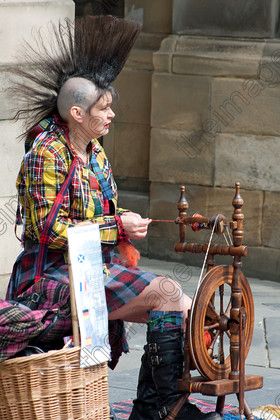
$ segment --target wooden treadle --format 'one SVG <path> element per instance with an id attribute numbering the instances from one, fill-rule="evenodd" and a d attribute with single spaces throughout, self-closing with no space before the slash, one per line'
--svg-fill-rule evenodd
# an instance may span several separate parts
<path id="1" fill-rule="evenodd" d="M 239 392 L 239 380 L 222 379 L 218 380 L 210 381 L 201 377 L 193 377 L 190 382 L 186 383 L 182 380 L 179 381 L 179 391 L 187 391 L 191 393 L 200 393 L 204 395 L 213 396 L 220 396 L 232 394 L 235 394 Z M 255 390 L 263 387 L 263 377 L 255 375 L 245 375 L 245 391 Z"/>

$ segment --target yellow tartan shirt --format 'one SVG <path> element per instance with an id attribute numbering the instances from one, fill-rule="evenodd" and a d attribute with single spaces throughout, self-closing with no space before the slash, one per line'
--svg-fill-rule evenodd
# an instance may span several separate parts
<path id="1" fill-rule="evenodd" d="M 28 152 L 24 156 L 17 179 L 17 186 L 21 208 L 21 216 L 24 226 L 23 240 L 27 239 L 38 242 L 47 217 L 58 193 L 69 171 L 75 152 L 69 143 L 65 131 L 53 118 L 43 120 L 40 124 L 41 133 L 37 136 Z M 103 215 L 104 199 L 100 183 L 96 175 L 96 169 L 91 164 L 86 167 L 80 158 L 70 187 L 64 198 L 63 202 L 50 234 L 49 247 L 53 249 L 67 249 L 67 228 L 79 222 L 87 220 L 98 223 L 100 228 L 101 243 L 115 245 L 118 239 L 118 229 L 114 214 L 120 214 L 125 210 L 117 208 L 117 188 L 112 173 L 111 167 L 104 151 L 97 139 L 92 139 L 91 144 L 91 153 L 94 153 L 99 167 L 112 191 L 112 197 L 110 201 L 110 215 Z"/>

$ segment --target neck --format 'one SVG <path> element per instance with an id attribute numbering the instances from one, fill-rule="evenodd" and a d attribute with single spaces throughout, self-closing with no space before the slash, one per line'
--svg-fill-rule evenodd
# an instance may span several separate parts
<path id="1" fill-rule="evenodd" d="M 88 148 L 88 146 L 91 140 L 89 137 L 76 126 L 77 127 L 69 127 L 69 136 L 70 142 L 78 154 L 86 155 Z"/>

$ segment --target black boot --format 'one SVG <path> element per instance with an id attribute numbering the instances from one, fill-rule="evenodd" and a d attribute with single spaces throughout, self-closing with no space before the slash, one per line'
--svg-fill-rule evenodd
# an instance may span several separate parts
<path id="1" fill-rule="evenodd" d="M 152 375 L 152 371 L 151 367 L 148 362 L 148 348 L 147 344 L 144 348 L 145 352 L 142 357 L 141 362 L 142 362 L 140 370 L 138 379 L 137 394 L 137 398 L 133 402 L 133 409 L 131 414 L 128 420 L 154 420 L 157 416 L 158 408 L 158 397 L 156 389 L 153 380 Z"/>
<path id="2" fill-rule="evenodd" d="M 183 367 L 183 347 L 182 349 L 183 336 L 182 332 L 178 330 L 172 330 L 165 332 L 147 332 L 148 341 L 147 347 L 148 353 L 148 364 L 151 368 L 153 380 L 158 394 L 158 413 L 152 420 L 165 419 L 182 394 L 178 393 L 178 379 L 182 377 Z M 204 414 L 193 404 L 187 402 L 182 408 L 176 418 L 176 420 L 219 420 L 223 418 L 217 413 L 212 413 Z M 150 419 L 150 417 L 141 417 L 141 419 Z"/>

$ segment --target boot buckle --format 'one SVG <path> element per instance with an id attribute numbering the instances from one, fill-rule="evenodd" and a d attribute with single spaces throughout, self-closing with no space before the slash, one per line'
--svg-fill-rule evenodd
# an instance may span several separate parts
<path id="1" fill-rule="evenodd" d="M 157 343 L 149 343 L 148 345 L 148 349 L 149 353 L 157 354 L 158 350 L 158 348 Z"/>
<path id="2" fill-rule="evenodd" d="M 162 358 L 158 356 L 151 356 L 150 359 L 151 365 L 154 366 L 159 366 L 161 362 Z"/>
<path id="3" fill-rule="evenodd" d="M 168 413 L 168 411 L 166 407 L 165 406 L 163 407 L 158 411 L 159 417 L 161 419 L 163 419 L 167 417 Z"/>

